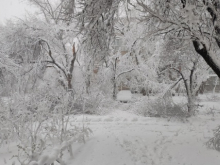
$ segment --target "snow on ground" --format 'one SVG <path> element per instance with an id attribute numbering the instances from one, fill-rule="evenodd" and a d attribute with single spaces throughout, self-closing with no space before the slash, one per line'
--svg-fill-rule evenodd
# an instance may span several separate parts
<path id="1" fill-rule="evenodd" d="M 77 143 L 72 145 L 74 158 L 66 157 L 67 165 L 219 165 L 220 159 L 220 153 L 214 150 L 209 149 L 205 146 L 205 142 L 212 136 L 212 129 L 216 128 L 219 124 L 220 116 L 220 103 L 215 101 L 207 101 L 203 98 L 201 98 L 203 107 L 201 109 L 205 113 L 200 113 L 196 116 L 189 118 L 187 122 L 157 118 L 144 117 L 136 115 L 129 110 L 130 106 L 129 103 L 121 103 L 115 110 L 108 114 L 103 116 L 89 115 L 84 116 L 80 115 L 74 116 L 73 120 L 74 124 L 82 126 L 82 122 L 84 117 L 84 124 L 89 126 L 93 130 L 93 134 L 87 140 L 85 144 Z M 15 151 L 12 146 L 6 147 L 6 146 L 0 149 L 0 165 L 8 164 L 12 165 L 12 160 L 8 161 L 9 155 L 13 155 Z M 213 105 L 216 113 L 208 113 L 210 105 Z"/>
<path id="2" fill-rule="evenodd" d="M 113 113 L 114 115 L 107 117 L 101 117 L 99 121 L 95 121 L 94 118 L 89 122 L 90 128 L 94 131 L 94 135 L 91 138 L 77 153 L 75 159 L 69 161 L 69 165 L 78 165 L 76 164 L 87 165 L 103 164 L 110 165 L 114 164 L 123 165 L 142 165 L 146 164 L 153 165 L 175 165 L 179 164 L 184 165 L 205 165 L 210 164 L 215 165 L 219 164 L 220 158 L 220 153 L 213 150 L 208 150 L 204 144 L 212 135 L 212 129 L 218 125 L 218 118 L 214 121 L 208 118 L 204 120 L 196 117 L 191 119 L 188 123 L 176 122 L 168 122 L 164 119 L 154 118 L 145 118 L 134 115 L 127 112 L 118 110 L 119 111 Z"/>

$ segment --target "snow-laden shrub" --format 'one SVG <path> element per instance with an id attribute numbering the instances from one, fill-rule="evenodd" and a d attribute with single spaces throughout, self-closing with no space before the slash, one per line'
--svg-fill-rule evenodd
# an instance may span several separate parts
<path id="1" fill-rule="evenodd" d="M 217 102 L 220 100 L 220 96 L 216 94 L 211 94 L 213 95 L 207 95 L 206 97 L 206 101 L 210 101 Z"/>
<path id="2" fill-rule="evenodd" d="M 114 98 L 104 97 L 100 103 L 98 110 L 99 109 L 98 111 L 100 115 L 107 114 L 111 112 L 117 108 L 115 107 L 118 107 L 119 102 L 118 102 L 114 100 L 112 99 Z"/>
<path id="3" fill-rule="evenodd" d="M 90 114 L 99 114 L 99 107 L 101 102 L 103 98 L 103 96 L 99 94 L 92 94 L 94 95 L 89 96 L 91 95 L 85 97 L 81 97 L 77 99 L 73 105 L 71 112 L 71 113 L 76 114 L 83 114 L 81 113 Z"/>
<path id="4" fill-rule="evenodd" d="M 104 98 L 104 96 L 100 93 L 95 93 L 91 95 L 90 96 L 85 98 L 85 108 L 84 113 L 91 114 L 98 114 L 100 113 L 100 109 L 99 108 L 101 103 Z"/>
<path id="5" fill-rule="evenodd" d="M 138 114 L 140 114 L 144 116 L 157 117 L 168 117 L 183 118 L 188 116 L 188 114 L 185 109 L 184 111 L 183 105 L 173 103 L 171 100 L 167 100 L 163 98 L 157 97 L 153 99 L 149 99 L 148 97 L 144 97 L 136 106 L 136 110 Z"/>
<path id="6" fill-rule="evenodd" d="M 13 128 L 11 126 L 10 121 L 7 120 L 7 119 L 9 115 L 8 110 L 7 112 L 6 107 L 7 101 L 2 99 L 0 101 L 0 126 L 1 124 L 0 131 L 0 146 L 7 143 L 11 140 L 12 140 L 13 136 Z"/>
<path id="7" fill-rule="evenodd" d="M 213 130 L 214 137 L 213 137 L 210 139 L 209 140 L 206 144 L 207 146 L 208 147 L 212 149 L 214 149 L 220 152 L 220 126 L 217 127 L 217 128 Z"/>
<path id="8" fill-rule="evenodd" d="M 1 121 L 0 122 L 1 127 L 0 130 L 0 147 L 5 144 L 9 143 L 13 138 L 13 131 L 11 126 L 10 123 L 5 120 L 1 117 L 0 116 Z"/>
<path id="9" fill-rule="evenodd" d="M 8 123 L 7 128 L 12 132 L 10 132 L 18 141 L 18 155 L 15 155 L 18 159 L 21 164 L 25 165 L 30 163 L 34 161 L 41 165 L 46 163 L 42 161 L 47 157 L 47 161 L 51 162 L 50 165 L 54 161 L 59 159 L 59 162 L 61 162 L 64 149 L 68 151 L 72 157 L 72 150 L 71 146 L 73 142 L 85 141 L 85 136 L 89 135 L 91 132 L 90 128 L 84 127 L 82 128 L 71 124 L 72 116 L 69 115 L 71 109 L 75 101 L 71 93 L 65 92 L 55 93 L 49 90 L 45 90 L 40 91 L 36 91 L 29 95 L 24 95 L 16 94 L 10 99 L 14 100 L 8 105 L 9 112 L 3 116 L 5 121 Z M 49 153 L 45 157 L 45 153 L 48 148 L 58 148 L 58 149 L 54 156 Z M 4 133 L 3 130 L 4 135 L 0 135 L 2 140 L 6 136 L 8 136 L 8 132 Z"/>
<path id="10" fill-rule="evenodd" d="M 87 95 L 83 97 L 78 98 L 74 103 L 72 108 L 71 113 L 76 114 L 83 114 L 81 113 L 88 114 L 97 114 L 99 115 L 107 113 L 107 111 L 115 106 L 116 102 L 111 98 L 110 98 L 102 93 L 103 92 L 95 92 L 97 93 L 92 93 L 92 95 Z"/>

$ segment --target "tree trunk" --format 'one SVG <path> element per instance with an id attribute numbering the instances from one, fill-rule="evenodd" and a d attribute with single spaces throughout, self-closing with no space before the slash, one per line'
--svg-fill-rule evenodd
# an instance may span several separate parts
<path id="1" fill-rule="evenodd" d="M 187 109 L 188 107 L 188 112 L 190 115 L 190 116 L 194 114 L 195 108 L 195 98 L 190 91 L 187 97 L 188 97 Z"/>
<path id="2" fill-rule="evenodd" d="M 116 100 L 116 98 L 117 92 L 116 94 L 117 90 L 117 82 L 116 84 L 117 80 L 116 73 L 117 69 L 117 65 L 118 57 L 116 59 L 115 57 L 113 69 L 114 72 L 114 76 L 112 82 L 113 80 L 113 99 Z"/>
<path id="3" fill-rule="evenodd" d="M 200 44 L 199 42 L 194 40 L 193 43 L 195 49 L 197 53 L 201 55 L 206 62 L 218 76 L 220 79 L 220 67 L 215 59 L 212 58 L 205 45 L 203 43 L 203 48 L 200 48 Z"/>
<path id="4" fill-rule="evenodd" d="M 72 90 L 72 75 L 69 74 L 67 79 L 68 85 L 68 90 Z"/>
<path id="5" fill-rule="evenodd" d="M 116 100 L 117 86 L 115 77 L 114 76 L 113 83 L 113 99 Z"/>
<path id="6" fill-rule="evenodd" d="M 194 113 L 194 104 L 195 106 L 194 99 L 196 97 L 193 97 L 193 91 L 190 89 L 192 89 L 191 86 L 192 84 L 186 80 L 184 80 L 185 88 L 186 88 L 187 98 L 187 102 L 188 100 L 187 104 L 188 112 L 190 116 Z"/>
<path id="7" fill-rule="evenodd" d="M 218 77 L 216 77 L 215 84 L 213 89 L 213 93 L 214 95 L 216 91 L 216 87 L 218 84 Z"/>
<path id="8" fill-rule="evenodd" d="M 89 94 L 90 92 L 91 79 L 91 75 L 90 74 L 86 77 L 86 93 Z M 88 72 L 89 73 L 89 69 Z"/>

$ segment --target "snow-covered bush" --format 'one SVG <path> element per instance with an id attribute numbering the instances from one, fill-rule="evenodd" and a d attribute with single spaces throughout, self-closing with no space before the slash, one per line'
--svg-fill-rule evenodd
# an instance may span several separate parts
<path id="1" fill-rule="evenodd" d="M 1 118 L 4 119 L 5 130 L 1 129 L 1 133 L 0 135 L 1 141 L 10 137 L 11 139 L 15 138 L 18 142 L 18 155 L 15 155 L 20 163 L 24 165 L 28 164 L 31 162 L 35 161 L 35 164 L 45 164 L 45 161 L 49 161 L 50 164 L 59 159 L 59 162 L 62 162 L 62 156 L 64 151 L 67 150 L 72 157 L 72 150 L 71 146 L 73 142 L 79 142 L 85 141 L 85 136 L 88 136 L 92 131 L 88 128 L 84 127 L 82 128 L 71 124 L 72 117 L 69 114 L 72 107 L 75 101 L 71 94 L 68 92 L 57 92 L 59 91 L 54 92 L 48 88 L 49 89 L 39 90 L 27 95 L 14 94 L 11 99 L 12 100 L 4 112 L 6 113 L 1 113 Z M 52 155 L 46 152 L 50 148 L 57 152 Z M 59 148 L 56 150 L 53 148 Z"/>
<path id="2" fill-rule="evenodd" d="M 92 95 L 86 95 L 85 97 L 81 97 L 76 100 L 73 105 L 73 110 L 72 108 L 71 113 L 76 114 L 83 114 L 81 113 L 88 114 L 96 114 L 100 115 L 101 114 L 105 114 L 107 110 L 108 110 L 114 107 L 116 103 L 112 98 L 107 96 L 101 92 L 92 92 Z"/>
<path id="3" fill-rule="evenodd" d="M 147 97 L 145 97 L 135 106 L 137 106 L 136 109 L 137 113 L 144 116 L 157 117 L 166 117 L 183 118 L 187 117 L 188 115 L 186 110 L 184 110 L 183 105 L 173 103 L 171 100 L 167 100 L 163 98 L 158 97 L 151 99 Z"/>
<path id="4" fill-rule="evenodd" d="M 218 102 L 220 100 L 220 96 L 216 94 L 211 94 L 213 95 L 207 95 L 206 99 L 207 101 L 211 101 Z"/>
<path id="5" fill-rule="evenodd" d="M 206 144 L 209 148 L 214 149 L 220 152 L 220 126 L 217 127 L 217 128 L 213 130 L 214 137 L 211 138 Z"/>
<path id="6" fill-rule="evenodd" d="M 13 132 L 10 126 L 10 124 L 8 120 L 6 120 L 8 115 L 8 112 L 4 109 L 6 108 L 5 106 L 6 102 L 5 104 L 6 100 L 5 102 L 1 97 L 0 102 L 0 126 L 1 124 L 0 131 L 0 146 L 8 142 L 8 140 L 12 139 L 12 133 L 13 135 L 12 131 Z"/>
<path id="7" fill-rule="evenodd" d="M 102 101 L 104 98 L 104 96 L 100 93 L 96 93 L 98 92 L 94 93 L 85 98 L 85 108 L 84 113 L 91 114 L 100 114 L 100 105 Z"/>

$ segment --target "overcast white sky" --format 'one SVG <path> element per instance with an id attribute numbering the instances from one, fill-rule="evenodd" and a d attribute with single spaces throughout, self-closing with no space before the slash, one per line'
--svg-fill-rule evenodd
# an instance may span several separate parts
<path id="1" fill-rule="evenodd" d="M 24 17 L 26 11 L 30 11 L 30 6 L 28 6 L 26 2 L 24 1 L 26 0 L 0 0 L 0 22 L 1 24 L 5 22 L 7 19 L 11 19 L 12 18 L 17 17 L 21 18 Z"/>

